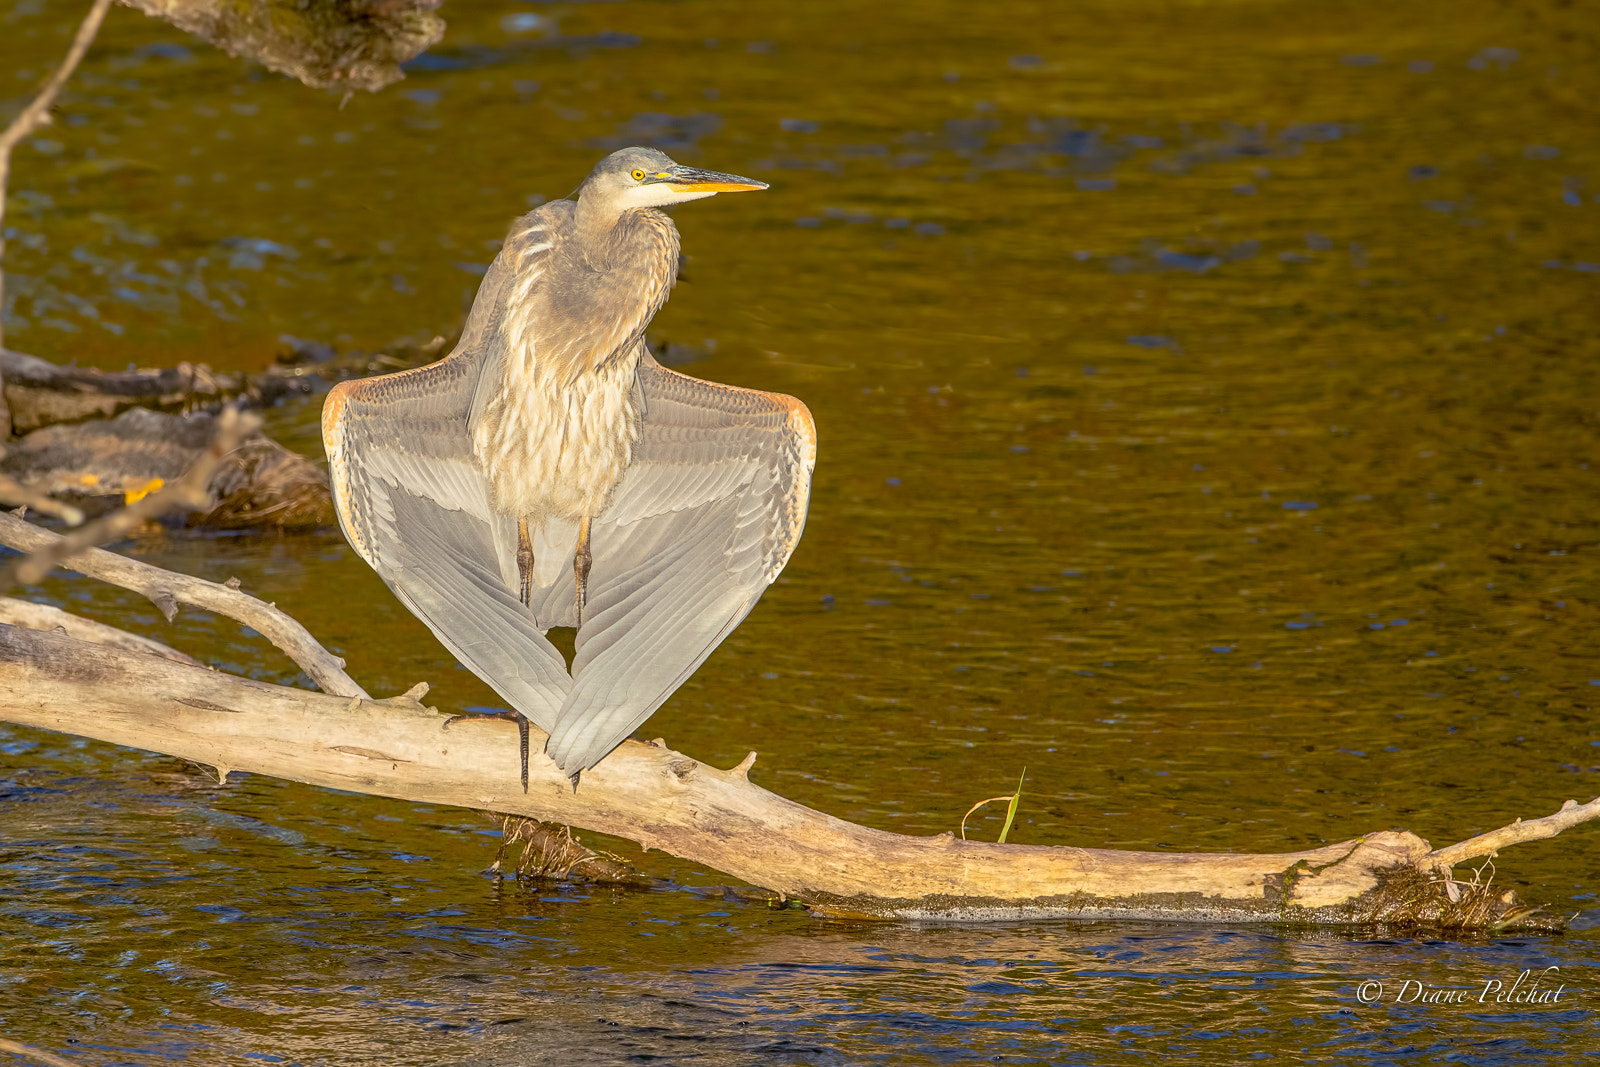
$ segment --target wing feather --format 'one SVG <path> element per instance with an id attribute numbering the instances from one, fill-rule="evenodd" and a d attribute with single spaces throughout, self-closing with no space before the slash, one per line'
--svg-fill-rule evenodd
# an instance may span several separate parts
<path id="1" fill-rule="evenodd" d="M 667 370 L 645 354 L 637 372 L 644 413 L 641 440 L 605 514 L 593 525 L 589 589 L 573 667 L 573 682 L 546 750 L 566 771 L 580 771 L 597 763 L 663 703 L 749 612 L 787 562 L 803 530 L 815 453 L 815 431 L 805 406 L 789 397 L 704 382 Z"/>
<path id="2" fill-rule="evenodd" d="M 562 657 L 542 632 L 550 626 L 572 621 L 572 581 L 566 580 L 564 614 L 558 581 L 532 611 L 517 599 L 516 521 L 493 510 L 489 486 L 473 454 L 468 422 L 485 362 L 492 364 L 502 343 L 497 326 L 506 291 L 506 269 L 498 258 L 485 278 L 460 345 L 448 358 L 423 368 L 336 385 L 324 405 L 323 428 L 335 503 L 345 533 L 356 550 L 451 652 L 522 714 L 549 731 L 572 684 Z"/>
<path id="3" fill-rule="evenodd" d="M 523 715 L 548 732 L 570 683 L 564 659 L 539 630 L 530 612 L 506 586 L 495 561 L 488 527 L 464 512 L 440 509 L 433 501 L 399 490 L 393 498 L 404 536 L 381 572 L 400 598 L 473 673 L 482 679 Z"/>

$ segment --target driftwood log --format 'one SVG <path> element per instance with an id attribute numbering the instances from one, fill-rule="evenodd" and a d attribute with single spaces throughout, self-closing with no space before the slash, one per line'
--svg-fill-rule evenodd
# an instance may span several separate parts
<path id="1" fill-rule="evenodd" d="M 520 789 L 515 728 L 510 723 L 470 719 L 445 728 L 446 717 L 420 703 L 425 684 L 395 699 L 370 700 L 337 671 L 323 683 L 346 693 L 336 696 L 240 678 L 123 643 L 101 643 L 95 632 L 30 629 L 23 612 L 10 613 L 17 625 L 0 623 L 0 719 L 163 753 L 217 769 L 220 779 L 235 769 L 355 792 L 479 809 L 602 832 L 708 865 L 824 915 L 989 920 L 1053 917 L 1335 924 L 1389 923 L 1444 929 L 1558 929 L 1563 923 L 1480 879 L 1458 880 L 1452 868 L 1520 841 L 1540 839 L 1600 815 L 1600 798 L 1437 850 L 1411 832 L 1384 831 L 1302 852 L 1279 854 L 1177 854 L 966 842 L 953 836 L 909 837 L 852 824 L 774 795 L 749 779 L 755 753 L 731 770 L 713 768 L 663 745 L 628 742 L 585 775 L 577 792 L 549 759 L 533 757 L 527 794 Z M 138 588 L 180 589 L 198 580 L 179 575 L 122 574 L 119 565 L 79 557 L 69 565 Z M 44 547 L 47 531 L 18 536 L 14 519 L 0 525 L 5 540 L 23 548 Z M 578 849 L 542 869 L 563 874 L 594 855 Z M 553 838 L 520 827 L 515 836 Z M 190 603 L 210 598 L 177 593 Z"/>
<path id="2" fill-rule="evenodd" d="M 444 728 L 444 716 L 419 704 L 425 685 L 395 699 L 372 701 L 298 623 L 237 591 L 92 550 L 62 560 L 80 571 L 143 591 L 171 618 L 181 601 L 241 618 L 291 654 L 331 696 L 217 673 L 108 627 L 78 625 L 37 606 L 0 605 L 0 719 L 169 754 L 217 768 L 261 773 L 344 790 L 477 808 L 599 831 L 701 862 L 825 914 L 915 918 L 1006 919 L 1053 917 L 1340 923 L 1394 922 L 1451 928 L 1556 928 L 1562 924 L 1476 878 L 1460 882 L 1451 868 L 1518 842 L 1545 838 L 1600 815 L 1600 799 L 1436 850 L 1411 833 L 1386 831 L 1308 851 L 1284 854 L 1170 854 L 967 842 L 948 834 L 918 839 L 857 826 L 783 799 L 748 780 L 755 753 L 731 770 L 718 770 L 658 744 L 627 743 L 585 775 L 577 793 L 548 759 L 534 758 L 528 793 L 519 788 L 513 726 L 480 720 Z M 437 0 L 269 0 L 232 6 L 213 0 L 121 0 L 126 4 L 312 85 L 375 90 L 401 77 L 398 64 L 440 39 Z M 0 402 L 0 438 L 10 432 L 6 401 L 35 415 L 17 421 L 22 428 L 116 413 L 142 393 L 184 408 L 249 386 L 185 369 L 120 376 L 42 365 L 6 354 Z M 109 0 L 95 0 L 62 66 L 0 139 L 0 219 L 10 148 L 39 124 L 98 29 Z M 6 542 L 27 551 L 50 552 L 53 535 L 28 528 Z M 563 871 L 588 860 L 580 849 L 546 870 Z M 508 822 L 509 835 L 533 840 L 541 834 Z"/>
<path id="3" fill-rule="evenodd" d="M 421 702 L 426 683 L 396 698 L 374 700 L 343 672 L 343 664 L 291 618 L 243 592 L 90 548 L 0 512 L 0 543 L 29 554 L 5 571 L 32 575 L 56 564 L 145 594 L 172 620 L 180 602 L 222 613 L 250 625 L 298 662 L 324 694 L 240 678 L 199 665 L 161 644 L 107 626 L 74 624 L 59 610 L 0 599 L 0 719 L 168 754 L 216 769 L 220 781 L 235 769 L 349 791 L 487 810 L 501 817 L 507 843 L 525 843 L 522 872 L 629 881 L 626 864 L 591 851 L 543 823 L 583 827 L 709 865 L 824 915 L 989 920 L 1053 917 L 1335 924 L 1385 923 L 1448 929 L 1559 929 L 1563 922 L 1498 891 L 1479 874 L 1459 881 L 1452 868 L 1521 841 L 1543 839 L 1600 815 L 1600 798 L 1437 850 L 1409 831 L 1384 831 L 1307 851 L 1282 854 L 1176 854 L 971 842 L 946 834 L 918 838 L 857 826 L 784 799 L 749 781 L 756 752 L 730 770 L 715 769 L 658 743 L 627 742 L 585 775 L 578 791 L 547 756 L 532 759 L 527 793 L 520 788 L 515 726 L 498 720 L 450 721 Z"/>
<path id="4" fill-rule="evenodd" d="M 585 775 L 577 792 L 549 759 L 534 756 L 527 795 L 518 782 L 516 731 L 509 723 L 475 720 L 444 728 L 445 716 L 417 702 L 425 688 L 388 700 L 347 699 L 254 681 L 148 654 L 0 624 L 0 719 L 168 754 L 227 773 L 245 771 L 355 792 L 515 814 L 626 838 L 713 867 L 826 915 L 997 921 L 1051 917 L 1336 924 L 1387 922 L 1446 928 L 1559 928 L 1559 919 L 1534 913 L 1508 892 L 1454 879 L 1444 855 L 1456 862 L 1600 816 L 1600 800 L 1499 831 L 1479 848 L 1433 850 L 1411 833 L 1385 831 L 1303 852 L 1280 854 L 1178 854 L 965 842 L 949 834 L 914 838 L 855 825 L 791 802 L 749 781 L 750 759 L 730 770 L 716 769 L 666 747 L 629 741 Z"/>

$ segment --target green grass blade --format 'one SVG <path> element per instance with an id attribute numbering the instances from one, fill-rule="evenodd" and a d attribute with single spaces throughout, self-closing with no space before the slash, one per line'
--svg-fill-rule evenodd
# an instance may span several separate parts
<path id="1" fill-rule="evenodd" d="M 1026 769 L 1024 766 L 1016 792 L 1012 797 L 1009 804 L 1006 818 L 998 839 L 998 843 L 1005 843 L 1020 804 L 1022 793 L 1022 785 L 1026 775 Z"/>

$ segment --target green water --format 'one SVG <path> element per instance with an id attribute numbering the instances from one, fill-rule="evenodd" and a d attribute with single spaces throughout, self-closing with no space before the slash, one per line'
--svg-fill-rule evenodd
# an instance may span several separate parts
<path id="1" fill-rule="evenodd" d="M 451 3 L 448 38 L 396 87 L 346 104 L 237 62 L 118 8 L 48 129 L 15 156 L 8 221 L 7 347 L 103 367 L 203 360 L 226 370 L 264 367 L 286 333 L 368 351 L 453 331 L 512 216 L 573 189 L 603 152 L 633 142 L 772 183 L 770 192 L 690 204 L 676 213 L 689 262 L 653 335 L 707 353 L 686 372 L 804 398 L 822 438 L 806 539 L 754 614 L 640 732 L 723 767 L 758 749 L 757 782 L 835 815 L 912 834 L 951 830 L 972 802 L 1028 783 L 1012 841 L 1147 849 L 1283 851 L 1401 826 L 1441 844 L 1600 793 L 1597 591 L 1600 390 L 1600 49 L 1582 4 L 1187 3 L 808 5 Z M 0 734 L 0 1032 L 93 1063 L 617 1063 L 1134 1063 L 1162 1054 L 1200 1060 L 1547 1062 L 1596 1052 L 1595 830 L 1503 852 L 1497 880 L 1579 921 L 1569 937 L 1440 942 L 1277 930 L 1062 924 L 988 928 L 836 925 L 721 898 L 722 875 L 611 842 L 665 884 L 655 893 L 515 888 L 482 875 L 497 842 L 480 817 L 237 775 L 223 788 L 170 759 L 8 726 Z M 298 615 L 377 694 L 428 680 L 442 709 L 493 703 L 330 530 L 310 537 L 156 535 L 121 547 L 156 562 L 244 585 Z M 31 592 L 256 677 L 307 684 L 281 656 L 230 623 L 187 611 L 172 628 L 135 596 L 60 576 Z M 64 46 L 78 12 L 27 0 L 0 14 L 0 96 L 18 104 Z M 1559 1006 L 1392 1004 L 1400 982 L 1469 988 L 1553 964 L 1569 985 Z M 268 413 L 281 440 L 318 455 L 316 401 Z M 992 837 L 1004 815 L 995 804 L 968 827 Z M 1364 1007 L 1355 990 L 1384 980 L 1390 998 Z"/>

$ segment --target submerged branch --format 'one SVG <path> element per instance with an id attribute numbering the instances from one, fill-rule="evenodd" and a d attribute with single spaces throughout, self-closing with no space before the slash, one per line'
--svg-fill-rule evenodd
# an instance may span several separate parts
<path id="1" fill-rule="evenodd" d="M 490 813 L 501 828 L 502 843 L 489 870 L 497 873 L 504 870 L 509 851 L 518 844 L 522 846 L 521 855 L 511 868 L 516 875 L 538 878 L 564 879 L 578 874 L 584 881 L 645 886 L 652 884 L 619 857 L 587 848 L 571 832 L 570 827 L 557 826 L 524 816 Z"/>
<path id="2" fill-rule="evenodd" d="M 46 1051 L 0 1038 L 0 1052 L 6 1052 L 18 1056 L 30 1058 L 37 1060 L 52 1067 L 81 1067 L 73 1061 Z"/>
<path id="3" fill-rule="evenodd" d="M 1339 924 L 1381 922 L 1452 928 L 1559 928 L 1560 924 L 1483 885 L 1464 903 L 1458 887 L 1437 871 L 1427 842 L 1410 833 L 1385 831 L 1312 850 L 1286 854 L 1183 854 L 963 842 L 949 834 L 914 838 L 852 824 L 779 797 L 748 780 L 749 759 L 733 770 L 718 770 L 659 744 L 626 743 L 584 775 L 578 791 L 547 757 L 534 756 L 526 795 L 519 784 L 516 728 L 508 723 L 472 719 L 443 730 L 444 715 L 417 702 L 421 689 L 391 700 L 339 699 L 170 662 L 159 657 L 79 642 L 64 634 L 0 626 L 0 718 L 168 754 L 227 771 L 242 770 L 348 791 L 471 808 L 585 828 L 703 863 L 824 914 L 895 918 L 1020 919 L 1054 917 Z M 558 871 L 598 860 L 538 829 L 520 835 L 542 838 L 530 867 Z"/>

